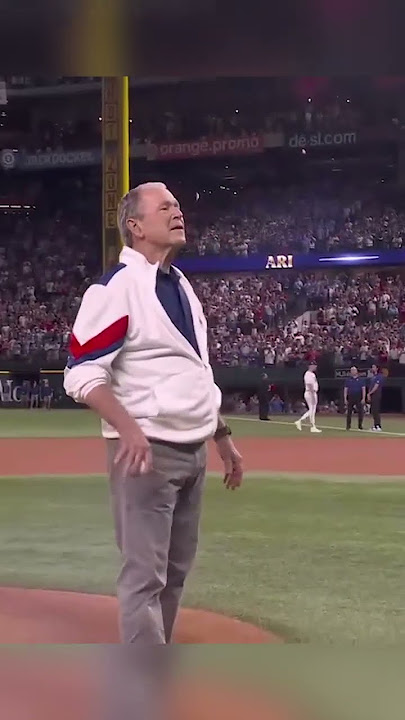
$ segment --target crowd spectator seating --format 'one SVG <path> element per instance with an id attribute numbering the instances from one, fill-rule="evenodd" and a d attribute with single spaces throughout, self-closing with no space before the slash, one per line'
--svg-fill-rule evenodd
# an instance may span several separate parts
<path id="1" fill-rule="evenodd" d="M 100 146 L 102 140 L 101 127 L 101 122 L 97 119 L 78 121 L 74 122 L 67 119 L 66 120 L 54 121 L 44 118 L 37 122 L 35 128 L 19 135 L 19 139 L 16 143 L 19 152 L 28 154 L 59 153 L 90 149 Z"/>
<path id="2" fill-rule="evenodd" d="M 310 360 L 328 356 L 334 365 L 352 362 L 385 363 L 389 360 L 405 365 L 405 288 L 399 276 L 384 278 L 376 273 L 333 277 L 300 276 L 281 273 L 277 275 L 257 275 L 197 276 L 191 279 L 207 315 L 210 356 L 214 364 L 231 366 L 272 365 L 296 366 Z M 0 357 L 10 359 L 31 358 L 42 352 L 49 363 L 66 357 L 70 330 L 84 291 L 96 275 L 90 252 L 85 250 L 87 240 L 91 244 L 91 236 L 78 235 L 75 228 L 61 226 L 62 235 L 54 234 L 33 245 L 33 239 L 23 236 L 21 227 L 17 227 L 17 236 L 22 242 L 0 247 Z"/>
<path id="3" fill-rule="evenodd" d="M 326 359 L 335 366 L 353 363 L 372 364 L 405 363 L 405 287 L 400 277 L 385 276 L 374 273 L 358 273 L 354 275 L 326 276 L 295 276 L 283 284 L 282 277 L 270 280 L 268 276 L 195 279 L 194 283 L 208 316 L 210 353 L 213 363 L 231 366 L 260 365 L 270 367 L 280 365 L 292 367 L 316 360 Z M 300 306 L 309 308 L 307 314 L 296 315 Z"/>
<path id="4" fill-rule="evenodd" d="M 370 122 L 372 111 L 361 107 L 360 99 L 351 100 L 344 96 L 313 99 L 284 95 L 278 100 L 265 84 L 257 84 L 254 89 L 242 85 L 238 92 L 223 83 L 218 86 L 207 83 L 175 83 L 164 86 L 147 86 L 132 88 L 130 92 L 130 130 L 131 142 L 143 143 L 147 142 L 158 143 L 194 140 L 212 137 L 237 137 L 261 133 L 326 132 L 357 130 Z M 21 124 L 24 130 L 19 149 L 29 152 L 60 151 L 91 148 L 101 143 L 101 115 L 99 97 L 94 90 L 80 113 L 71 110 L 72 100 L 69 95 L 58 95 L 51 113 L 37 109 L 31 122 L 29 112 L 23 113 L 22 105 L 18 105 L 17 118 L 13 108 L 14 95 L 10 95 L 8 107 L 11 123 L 4 122 L 4 127 L 9 133 Z M 80 85 L 101 82 L 99 78 L 59 78 L 45 80 L 40 78 L 16 77 L 7 79 L 8 87 L 12 90 L 40 87 L 50 84 L 54 86 Z M 389 112 L 384 121 L 391 122 Z M 381 116 L 373 120 L 381 122 Z"/>
<path id="5" fill-rule="evenodd" d="M 228 102 L 228 107 L 222 103 L 222 107 L 212 102 L 212 87 L 210 97 L 203 101 L 204 91 L 199 98 L 195 97 L 188 99 L 186 94 L 180 97 L 176 88 L 176 97 L 155 96 L 155 101 L 145 103 L 144 107 L 138 103 L 134 103 L 132 135 L 139 141 L 161 142 L 193 140 L 212 137 L 231 137 L 251 135 L 257 133 L 293 133 L 299 131 L 335 131 L 343 128 L 347 131 L 361 127 L 365 115 L 344 100 L 320 104 L 304 102 L 283 112 L 272 110 L 265 103 L 257 103 L 250 95 L 240 97 L 240 102 Z M 189 107 L 195 108 L 199 100 L 201 105 L 200 112 L 190 112 Z M 211 107 L 212 111 L 207 113 L 205 107 Z"/>
<path id="6" fill-rule="evenodd" d="M 370 79 L 367 83 L 362 77 L 361 87 L 354 82 L 326 82 L 324 88 L 316 87 L 323 80 L 318 77 L 311 91 L 311 84 L 305 89 L 299 79 L 253 78 L 239 78 L 234 80 L 227 78 L 214 81 L 176 82 L 160 84 L 136 83 L 130 89 L 130 126 L 131 142 L 145 142 L 160 143 L 195 140 L 211 137 L 231 137 L 263 133 L 278 133 L 356 131 L 365 128 L 404 128 L 402 94 L 400 87 L 388 95 Z M 51 77 L 5 76 L 5 80 L 10 93 L 5 120 L 0 122 L 0 148 L 2 128 L 17 141 L 15 146 L 30 152 L 82 150 L 99 145 L 101 141 L 100 96 L 101 77 Z M 37 102 L 46 87 L 56 88 L 52 101 Z M 73 100 L 80 96 L 79 108 Z M 33 113 L 29 103 L 33 103 Z"/>
<path id="7" fill-rule="evenodd" d="M 281 271 L 258 275 L 244 274 L 191 278 L 207 314 L 210 354 L 213 363 L 225 365 L 295 365 L 316 358 L 328 356 L 332 364 L 373 360 L 405 364 L 405 288 L 401 277 L 384 273 L 331 274 L 324 276 Z M 94 185 L 70 178 L 46 190 L 46 204 L 40 183 L 32 180 L 21 198 L 36 205 L 33 211 L 0 213 L 0 359 L 32 358 L 42 352 L 48 362 L 64 360 L 71 327 L 84 291 L 101 272 L 99 212 Z M 240 249 L 242 236 L 249 250 L 278 247 L 307 233 L 306 220 L 316 236 L 315 249 L 320 241 L 328 246 L 332 238 L 339 237 L 338 249 L 347 249 L 349 240 L 359 245 L 358 228 L 375 242 L 385 247 L 402 246 L 405 217 L 399 209 L 381 207 L 380 214 L 367 215 L 368 197 L 353 200 L 307 189 L 270 193 L 267 215 L 257 212 L 265 193 L 242 196 L 239 206 L 239 224 L 209 206 L 208 195 L 190 213 L 186 212 L 190 244 L 199 251 L 204 237 L 205 252 L 225 252 L 227 248 Z M 14 199 L 17 190 L 10 185 Z"/>
<path id="8" fill-rule="evenodd" d="M 325 181 L 283 188 L 271 186 L 203 190 L 183 197 L 184 189 L 180 184 L 172 188 L 182 202 L 186 220 L 188 242 L 185 253 L 189 255 L 234 255 L 245 256 L 260 253 L 295 251 L 304 253 L 394 249 L 401 249 L 405 242 L 405 204 L 402 195 L 392 196 L 383 185 L 367 184 L 357 186 Z M 51 219 L 61 206 L 70 218 L 74 212 L 82 223 L 91 215 L 92 222 L 100 223 L 100 177 L 96 168 L 78 174 L 54 177 L 48 177 L 46 182 L 31 178 L 22 188 L 20 178 L 9 175 L 0 186 L 0 203 L 32 203 Z"/>
<path id="9" fill-rule="evenodd" d="M 257 113 L 242 113 L 234 111 L 228 115 L 184 115 L 163 109 L 157 110 L 148 106 L 137 105 L 130 120 L 130 144 L 186 142 L 214 138 L 244 137 L 275 132 L 290 134 L 299 131 L 314 131 L 332 132 L 343 128 L 347 133 L 354 124 L 344 120 L 342 114 L 335 118 L 320 115 L 307 122 L 304 113 L 270 114 L 258 118 Z M 100 110 L 79 120 L 71 120 L 68 111 L 64 119 L 53 120 L 42 116 L 33 126 L 25 125 L 25 130 L 15 134 L 15 143 L 19 151 L 31 154 L 49 152 L 61 152 L 92 149 L 101 145 L 102 137 L 102 127 Z M 7 128 L 7 123 L 3 121 L 3 127 Z"/>
<path id="10" fill-rule="evenodd" d="M 7 204 L 5 197 L 12 203 L 27 204 L 27 209 L 0 211 L 0 358 L 7 359 L 33 358 L 42 352 L 50 361 L 64 357 L 72 324 L 77 312 L 82 295 L 88 285 L 100 272 L 100 219 L 92 211 L 92 204 L 89 199 L 93 192 L 92 186 L 83 186 L 78 179 L 58 184 L 55 195 L 48 186 L 45 203 L 41 185 L 33 180 L 21 192 L 10 181 L 9 194 L 0 192 L 1 204 Z"/>
<path id="11" fill-rule="evenodd" d="M 24 221 L 13 226 L 13 242 L 9 243 L 3 237 L 0 242 L 0 357 L 12 359 L 29 358 L 43 351 L 49 360 L 58 360 L 67 346 L 72 323 L 75 317 L 84 291 L 92 279 L 87 274 L 92 265 L 90 253 L 82 248 L 91 236 L 84 233 L 78 235 L 77 228 L 61 221 L 52 227 L 52 223 L 42 225 L 43 237 L 34 236 L 26 229 Z"/>
<path id="12" fill-rule="evenodd" d="M 226 197 L 219 200 L 223 202 L 222 213 L 213 213 L 212 193 L 203 193 L 200 204 L 190 216 L 188 253 L 202 255 L 236 255 L 245 256 L 259 252 L 276 251 L 322 252 L 353 251 L 388 248 L 401 249 L 405 240 L 405 208 L 400 201 L 394 204 L 387 202 L 385 195 L 379 194 L 375 187 L 363 188 L 343 186 L 325 182 L 322 186 L 318 183 L 311 186 L 282 189 L 262 189 L 222 192 Z"/>

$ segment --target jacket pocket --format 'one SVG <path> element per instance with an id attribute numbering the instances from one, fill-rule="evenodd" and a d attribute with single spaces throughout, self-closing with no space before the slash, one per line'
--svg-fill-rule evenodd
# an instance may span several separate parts
<path id="1" fill-rule="evenodd" d="M 156 396 L 152 388 L 140 388 L 135 391 L 131 388 L 129 394 L 120 393 L 116 393 L 117 398 L 133 418 L 137 419 L 157 417 L 159 410 Z"/>
<path id="2" fill-rule="evenodd" d="M 159 415 L 162 419 L 167 418 L 175 418 L 176 426 L 190 427 L 209 422 L 217 410 L 217 396 L 214 383 L 204 369 L 202 372 L 181 373 L 169 376 L 155 386 L 154 391 Z"/>

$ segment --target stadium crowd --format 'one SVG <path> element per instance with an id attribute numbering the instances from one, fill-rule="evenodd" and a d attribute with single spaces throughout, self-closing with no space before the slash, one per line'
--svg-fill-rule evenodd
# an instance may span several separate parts
<path id="1" fill-rule="evenodd" d="M 283 251 L 316 252 L 358 251 L 365 249 L 402 248 L 405 235 L 405 209 L 399 204 L 390 204 L 372 188 L 368 190 L 345 186 L 338 190 L 335 184 L 316 184 L 304 188 L 294 187 L 283 189 L 230 192 L 226 202 L 226 209 L 219 215 L 213 215 L 211 195 L 204 195 L 201 200 L 201 208 L 191 214 L 189 253 L 201 255 L 220 254 L 244 256 L 276 248 Z"/>
<path id="2" fill-rule="evenodd" d="M 375 273 L 331 278 L 326 276 L 286 274 L 280 273 L 255 275 L 198 276 L 193 278 L 194 287 L 202 302 L 207 316 L 210 351 L 213 363 L 225 365 L 282 364 L 290 366 L 328 355 L 334 364 L 356 361 L 391 360 L 405 363 L 405 289 L 400 277 L 383 277 Z M 14 222 L 12 242 L 5 242 L 0 247 L 0 353 L 3 358 L 30 358 L 43 351 L 48 361 L 65 359 L 70 329 L 79 306 L 82 294 L 100 271 L 91 253 L 92 237 L 67 224 L 60 218 L 58 222 L 42 225 L 43 238 L 30 232 L 25 221 Z"/>
<path id="3" fill-rule="evenodd" d="M 299 131 L 337 131 L 343 127 L 346 133 L 354 124 L 346 120 L 347 114 L 333 115 L 320 113 L 312 115 L 310 121 L 308 114 L 297 112 L 280 115 L 272 112 L 258 119 L 257 113 L 239 110 L 221 114 L 208 114 L 199 116 L 153 108 L 146 104 L 143 112 L 139 105 L 133 113 L 137 120 L 130 119 L 130 141 L 132 145 L 195 141 L 213 138 L 226 138 L 245 137 L 269 133 L 282 133 L 289 134 Z M 70 119 L 68 114 L 57 119 L 42 117 L 30 124 L 24 123 L 22 131 L 10 136 L 21 153 L 37 154 L 91 149 L 100 146 L 102 138 L 102 115 L 97 115 L 90 118 Z M 7 115 L 0 126 L 7 127 Z"/>
<path id="4" fill-rule="evenodd" d="M 405 363 L 405 288 L 400 278 L 369 273 L 329 276 L 274 272 L 261 275 L 242 274 L 236 275 L 194 277 L 193 281 L 207 314 L 211 357 L 214 363 L 229 365 L 292 365 L 327 355 L 334 364 L 350 361 L 390 360 Z M 25 212 L 8 209 L 0 214 L 0 358 L 33 358 L 42 351 L 49 362 L 65 359 L 70 329 L 84 291 L 101 272 L 99 215 L 97 202 L 98 192 L 91 180 L 83 181 L 75 175 L 45 188 L 37 181 L 31 181 L 21 196 L 11 182 L 7 194 L 33 205 Z M 322 247 L 343 249 L 369 247 L 369 241 L 385 247 L 401 247 L 405 224 L 405 216 L 400 209 L 381 205 L 371 214 L 368 198 L 346 187 L 345 194 L 332 196 L 332 187 L 301 189 L 247 191 L 234 203 L 239 215 L 225 215 L 223 205 L 215 206 L 215 196 L 206 196 L 186 213 L 189 249 L 200 254 L 225 253 L 227 249 L 243 255 L 263 249 L 269 252 L 301 242 L 308 251 Z M 0 202 L 7 195 L 0 189 Z"/>
<path id="5" fill-rule="evenodd" d="M 361 273 L 354 276 L 341 275 L 337 277 L 296 276 L 284 282 L 282 274 L 277 280 L 270 276 L 242 277 L 196 280 L 195 286 L 204 304 L 208 319 L 211 357 L 215 363 L 229 365 L 296 366 L 312 360 L 328 359 L 333 366 L 351 363 L 371 364 L 375 362 L 382 364 L 392 361 L 405 364 L 405 287 L 399 277 L 384 277 L 377 274 Z"/>
<path id="6" fill-rule="evenodd" d="M 59 210 L 48 216 L 46 209 L 35 217 L 35 210 L 25 214 L 10 212 L 0 214 L 0 358 L 32 359 L 42 352 L 49 361 L 65 358 L 72 323 L 76 315 L 83 293 L 93 279 L 99 275 L 100 261 L 92 215 L 84 213 L 80 203 L 71 208 L 68 195 L 65 202 L 66 213 Z M 32 194 L 24 197 L 25 202 L 35 196 L 35 185 L 30 187 Z M 52 198 L 50 194 L 48 207 L 52 208 Z M 82 199 L 86 205 L 86 193 Z"/>
<path id="7" fill-rule="evenodd" d="M 230 138 L 261 133 L 292 133 L 300 131 L 347 131 L 359 128 L 372 117 L 369 107 L 367 113 L 361 107 L 361 101 L 333 91 L 322 97 L 308 98 L 284 88 L 282 100 L 271 92 L 269 82 L 258 79 L 253 90 L 240 83 L 237 89 L 228 81 L 185 83 L 173 83 L 168 85 L 132 87 L 130 94 L 130 129 L 131 143 L 153 143 L 195 140 L 216 137 Z M 28 152 L 80 150 L 90 149 L 101 142 L 101 113 L 94 101 L 96 95 L 94 89 L 88 96 L 78 91 L 83 84 L 100 88 L 100 78 L 59 78 L 44 80 L 26 77 L 6 78 L 7 86 L 11 91 L 8 105 L 0 119 L 0 146 L 2 128 L 14 137 L 19 149 Z M 14 91 L 44 87 L 48 84 L 62 87 L 63 91 L 51 105 L 45 103 L 45 111 L 35 104 L 33 113 L 28 100 L 25 107 L 23 96 L 13 95 Z M 74 93 L 70 96 L 65 92 L 70 84 Z M 79 98 L 79 103 L 70 102 L 72 98 Z"/>
<path id="8" fill-rule="evenodd" d="M 193 197 L 191 192 L 183 204 L 186 219 L 188 240 L 185 254 L 194 256 L 217 255 L 247 256 L 257 253 L 297 251 L 303 253 L 395 249 L 402 249 L 405 239 L 405 206 L 401 197 L 389 201 L 383 187 L 370 186 L 360 187 L 317 182 L 300 187 L 276 188 L 272 187 L 202 190 Z M 32 203 L 52 220 L 62 209 L 81 225 L 89 214 L 99 224 L 99 199 L 101 191 L 96 172 L 88 171 L 81 177 L 67 177 L 53 185 L 48 181 L 46 186 L 39 181 L 31 181 L 22 189 L 8 178 L 4 188 L 0 188 L 0 206 L 5 203 Z M 177 193 L 184 193 L 180 185 Z"/>

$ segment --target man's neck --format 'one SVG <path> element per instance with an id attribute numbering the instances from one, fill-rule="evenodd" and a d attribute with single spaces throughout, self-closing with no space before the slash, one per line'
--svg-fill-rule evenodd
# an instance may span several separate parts
<path id="1" fill-rule="evenodd" d="M 165 272 L 169 271 L 172 262 L 177 252 L 177 248 L 161 248 L 149 245 L 134 245 L 132 249 L 144 256 L 148 262 L 154 265 L 158 263 L 160 268 Z"/>
<path id="2" fill-rule="evenodd" d="M 166 265 L 168 256 L 170 249 L 165 248 L 161 248 L 150 245 L 142 244 L 134 244 L 132 248 L 135 251 L 144 256 L 147 261 L 152 265 L 159 264 L 160 268 Z"/>

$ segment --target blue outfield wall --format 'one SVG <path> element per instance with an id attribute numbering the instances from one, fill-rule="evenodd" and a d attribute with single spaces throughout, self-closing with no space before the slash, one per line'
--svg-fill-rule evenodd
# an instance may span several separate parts
<path id="1" fill-rule="evenodd" d="M 243 393 L 251 396 L 257 392 L 261 384 L 263 376 L 263 368 L 257 367 L 244 368 L 240 367 L 216 367 L 214 371 L 215 380 L 225 396 L 236 393 Z M 25 406 L 22 385 L 23 381 L 27 376 L 33 379 L 33 372 L 31 367 L 26 375 L 21 370 L 17 373 L 2 371 L 0 375 L 0 408 L 20 408 Z M 292 398 L 302 397 L 303 387 L 303 368 L 276 368 L 265 370 L 269 384 L 274 385 L 280 394 L 287 393 Z M 84 406 L 75 404 L 63 391 L 63 370 L 38 370 L 35 374 L 39 381 L 47 379 L 53 391 L 52 406 L 56 408 L 79 408 Z M 390 396 L 389 403 L 396 412 L 405 411 L 405 377 L 390 375 L 386 380 L 383 393 Z M 320 373 L 320 386 L 323 393 L 331 394 L 337 397 L 341 397 L 345 378 L 349 371 L 348 367 L 335 368 L 334 373 L 328 376 Z M 364 368 L 362 375 L 368 373 Z"/>

